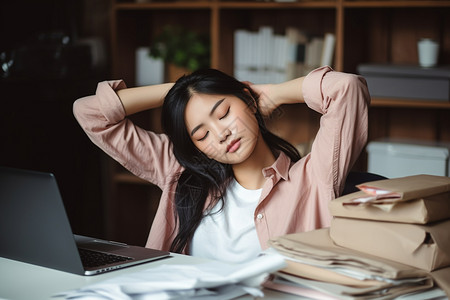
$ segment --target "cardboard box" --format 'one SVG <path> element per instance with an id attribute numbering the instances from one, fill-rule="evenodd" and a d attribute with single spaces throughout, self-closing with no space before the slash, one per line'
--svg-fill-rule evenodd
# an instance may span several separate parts
<path id="1" fill-rule="evenodd" d="M 450 220 L 447 220 L 426 225 L 422 225 L 398 223 L 341 218 L 334 218 L 331 223 L 330 232 L 331 238 L 337 245 L 395 261 L 425 270 L 430 271 L 445 267 L 450 266 L 450 241 L 449 237 L 450 227 Z"/>

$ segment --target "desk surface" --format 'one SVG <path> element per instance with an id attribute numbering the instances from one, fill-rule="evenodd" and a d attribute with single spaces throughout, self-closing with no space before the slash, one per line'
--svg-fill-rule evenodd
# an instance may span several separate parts
<path id="1" fill-rule="evenodd" d="M 88 276 L 82 276 L 20 262 L 0 257 L 0 299 L 17 300 L 51 300 L 62 299 L 53 297 L 57 293 L 75 289 L 122 274 L 134 272 L 163 264 L 197 264 L 206 261 L 202 259 L 189 256 L 175 254 L 169 258 L 106 273 L 100 275 Z M 269 290 L 264 290 L 265 295 L 264 299 L 293 299 L 292 295 L 277 292 Z M 238 298 L 241 299 L 253 299 L 251 296 Z"/>
<path id="2" fill-rule="evenodd" d="M 89 276 L 82 276 L 20 262 L 0 257 L 0 300 L 57 300 L 62 298 L 52 296 L 58 293 L 72 290 L 119 275 L 138 271 L 165 264 L 199 264 L 207 260 L 173 253 L 172 257 L 110 272 L 99 275 Z M 264 288 L 264 300 L 283 299 L 310 299 L 270 290 Z M 402 296 L 402 300 L 408 300 L 427 299 L 419 295 L 412 295 L 409 297 Z M 439 299 L 448 299 L 442 291 L 438 290 Z M 241 300 L 250 300 L 254 298 L 249 295 L 237 298 Z"/>

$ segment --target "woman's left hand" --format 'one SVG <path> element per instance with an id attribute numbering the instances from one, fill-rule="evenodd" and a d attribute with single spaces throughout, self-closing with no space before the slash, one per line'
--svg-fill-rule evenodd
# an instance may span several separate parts
<path id="1" fill-rule="evenodd" d="M 273 90 L 274 85 L 272 84 L 258 84 L 256 85 L 250 85 L 250 88 L 259 96 L 258 103 L 259 109 L 264 116 L 268 116 L 280 105 L 277 100 L 274 94 L 274 88 Z"/>

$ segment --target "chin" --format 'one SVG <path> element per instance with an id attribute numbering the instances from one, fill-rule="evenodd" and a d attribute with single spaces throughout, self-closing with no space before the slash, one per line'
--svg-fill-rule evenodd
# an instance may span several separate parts
<path id="1" fill-rule="evenodd" d="M 236 164 L 240 164 L 246 162 L 252 156 L 254 149 L 254 148 L 250 149 L 243 149 L 243 151 L 239 151 L 233 154 L 235 154 L 236 155 L 234 161 L 229 163 L 234 165 Z"/>

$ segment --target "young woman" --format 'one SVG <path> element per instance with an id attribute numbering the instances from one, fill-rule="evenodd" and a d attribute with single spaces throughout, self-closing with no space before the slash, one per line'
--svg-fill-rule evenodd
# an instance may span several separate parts
<path id="1" fill-rule="evenodd" d="M 162 189 L 160 204 L 152 226 L 146 246 L 237 263 L 253 258 L 268 246 L 269 239 L 289 233 L 306 231 L 329 226 L 331 218 L 327 203 L 339 195 L 349 170 L 359 155 L 367 140 L 367 108 L 370 98 L 365 81 L 361 76 L 336 72 L 328 67 L 322 67 L 303 77 L 279 84 L 247 85 L 217 70 L 204 70 L 182 77 L 175 83 L 129 88 L 121 81 L 100 82 L 95 95 L 79 99 L 74 103 L 74 113 L 79 123 L 94 143 L 136 175 L 157 185 Z M 301 159 L 294 147 L 268 131 L 262 119 L 280 105 L 305 101 L 308 106 L 322 114 L 319 129 L 310 153 Z M 134 113 L 161 106 L 164 134 L 156 134 L 136 126 L 126 117 Z"/>

